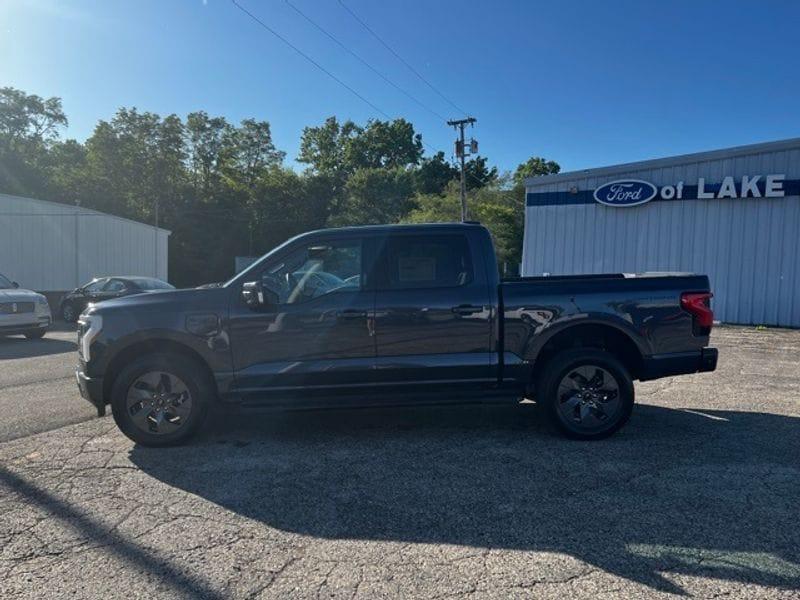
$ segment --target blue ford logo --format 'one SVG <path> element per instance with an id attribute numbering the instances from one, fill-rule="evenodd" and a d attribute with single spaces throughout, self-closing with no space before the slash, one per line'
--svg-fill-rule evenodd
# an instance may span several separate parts
<path id="1" fill-rule="evenodd" d="M 658 189 L 652 184 L 646 181 L 630 179 L 614 181 L 603 185 L 597 188 L 594 193 L 594 199 L 598 202 L 609 206 L 622 207 L 635 206 L 648 202 L 656 196 Z"/>

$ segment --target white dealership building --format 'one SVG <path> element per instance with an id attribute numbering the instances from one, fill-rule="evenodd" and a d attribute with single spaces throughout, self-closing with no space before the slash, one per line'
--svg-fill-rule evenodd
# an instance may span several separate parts
<path id="1" fill-rule="evenodd" d="M 664 271 L 696 272 L 708 275 L 715 295 L 713 306 L 717 319 L 731 323 L 800 327 L 800 138 L 530 178 L 526 182 L 526 209 L 522 272 L 524 276 L 590 273 Z"/>
<path id="2" fill-rule="evenodd" d="M 152 276 L 167 280 L 168 237 L 171 232 L 156 227 L 77 206 L 15 196 L 0 194 L 0 273 L 19 283 L 21 287 L 42 292 L 62 292 L 71 290 L 96 276 L 111 275 L 131 275 Z"/>

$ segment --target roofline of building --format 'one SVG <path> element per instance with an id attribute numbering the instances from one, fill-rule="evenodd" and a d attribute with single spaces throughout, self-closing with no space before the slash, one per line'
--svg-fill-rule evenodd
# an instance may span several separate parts
<path id="1" fill-rule="evenodd" d="M 170 235 L 172 231 L 163 228 L 126 218 L 79 206 L 33 198 L 3 193 L 0 193 L 0 197 L 5 197 L 28 201 L 51 206 L 67 209 L 66 211 L 55 216 L 65 215 L 68 216 L 78 215 L 95 216 L 100 216 L 114 219 L 142 227 L 146 227 L 150 229 L 157 229 Z M 8 216 L 12 216 L 16 213 L 4 213 Z M 27 215 L 30 213 L 18 213 L 23 215 Z M 32 214 L 29 216 L 39 216 L 38 214 Z M 44 212 L 41 216 L 48 216 Z"/>
<path id="2" fill-rule="evenodd" d="M 621 172 L 668 167 L 686 163 L 699 162 L 759 153 L 769 151 L 778 151 L 788 149 L 800 149 L 800 138 L 791 138 L 782 140 L 739 146 L 696 153 L 686 154 L 608 166 L 526 178 L 524 182 L 526 187 L 530 187 L 588 177 L 610 175 Z"/>

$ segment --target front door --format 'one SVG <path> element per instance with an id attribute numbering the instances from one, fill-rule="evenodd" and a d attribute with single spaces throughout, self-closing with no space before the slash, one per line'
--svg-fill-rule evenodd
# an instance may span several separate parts
<path id="1" fill-rule="evenodd" d="M 230 324 L 230 340 L 235 372 L 235 385 L 240 395 L 255 399 L 272 395 L 288 397 L 301 388 L 304 395 L 335 390 L 359 384 L 373 371 L 375 355 L 374 321 L 374 292 L 367 284 L 369 244 L 363 239 L 354 237 L 332 238 L 310 236 L 299 240 L 254 273 L 253 279 L 260 278 L 264 287 L 275 294 L 275 303 L 255 309 L 247 306 L 242 299 L 239 290 L 235 290 L 231 305 Z"/>
<path id="2" fill-rule="evenodd" d="M 492 384 L 496 382 L 496 368 L 492 343 L 492 303 L 482 256 L 470 244 L 466 233 L 444 232 L 436 235 L 392 234 L 386 240 L 377 271 L 375 324 L 377 341 L 376 368 L 380 382 L 394 385 L 396 389 L 420 389 L 426 391 L 437 385 L 453 388 L 463 385 L 473 388 L 478 384 Z"/>

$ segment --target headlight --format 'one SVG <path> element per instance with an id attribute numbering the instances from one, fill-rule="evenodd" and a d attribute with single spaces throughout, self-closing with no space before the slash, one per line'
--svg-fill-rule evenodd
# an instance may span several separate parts
<path id="1" fill-rule="evenodd" d="M 79 354 L 85 362 L 89 362 L 91 357 L 90 352 L 91 345 L 102 329 L 102 317 L 98 315 L 87 315 L 83 314 L 79 320 L 80 329 L 79 336 Z"/>

